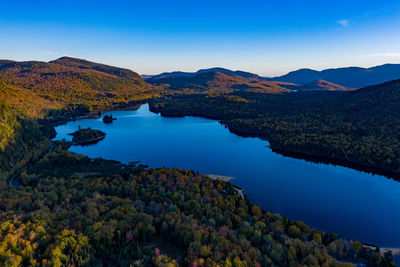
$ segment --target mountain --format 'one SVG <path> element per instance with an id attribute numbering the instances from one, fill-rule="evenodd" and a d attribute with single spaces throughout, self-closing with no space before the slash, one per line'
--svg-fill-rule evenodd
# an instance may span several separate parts
<path id="1" fill-rule="evenodd" d="M 117 103 L 126 103 L 141 98 L 150 97 L 154 92 L 154 88 L 148 84 L 136 73 L 129 70 L 69 57 L 64 57 L 50 62 L 29 61 L 25 62 L 19 62 L 7 60 L 0 60 L 0 97 L 13 107 L 18 107 L 21 109 L 28 109 L 26 113 L 30 115 L 33 111 L 36 115 L 45 109 L 49 109 L 58 108 L 62 106 L 79 104 L 87 106 L 111 106 Z"/>
<path id="2" fill-rule="evenodd" d="M 182 71 L 167 72 L 157 75 L 152 76 L 147 79 L 146 80 L 150 82 L 154 82 L 160 79 L 178 77 L 193 77 L 199 74 L 210 72 L 217 72 L 233 76 L 236 76 L 246 78 L 261 80 L 262 78 L 256 74 L 250 73 L 251 72 L 239 71 L 233 71 L 228 69 L 222 68 L 217 67 L 217 68 L 202 69 L 197 71 L 198 72 L 180 72 Z"/>
<path id="3" fill-rule="evenodd" d="M 127 69 L 120 68 L 98 63 L 96 63 L 81 59 L 69 57 L 62 57 L 58 59 L 48 63 L 51 63 L 61 65 L 68 67 L 83 69 L 95 70 L 112 75 L 123 78 L 129 78 L 133 80 L 139 84 L 144 84 L 144 82 L 139 74 L 136 73 L 131 70 Z"/>
<path id="4" fill-rule="evenodd" d="M 238 76 L 244 78 L 257 79 L 261 79 L 261 77 L 256 74 L 255 74 L 248 72 L 237 70 L 238 71 L 233 71 L 228 69 L 222 68 L 213 68 L 209 69 L 202 69 L 196 72 L 199 74 L 207 72 L 218 72 L 229 75 L 234 76 Z"/>
<path id="5" fill-rule="evenodd" d="M 400 78 L 400 64 L 387 64 L 369 68 L 351 67 L 345 68 L 329 69 L 321 71 L 318 71 L 310 69 L 302 69 L 294 71 L 282 76 L 271 79 L 273 81 L 283 81 L 303 85 L 319 80 L 325 80 L 351 88 L 359 88 L 382 83 Z"/>
<path id="6" fill-rule="evenodd" d="M 275 82 L 267 81 L 260 81 L 235 75 L 231 75 L 219 72 L 220 71 L 210 71 L 200 70 L 197 75 L 191 76 L 176 76 L 161 78 L 155 80 L 151 80 L 152 83 L 156 85 L 162 85 L 166 86 L 166 89 L 173 90 L 189 90 L 197 93 L 201 92 L 202 93 L 206 92 L 213 93 L 231 93 L 235 91 L 241 91 L 265 93 L 276 93 L 289 92 L 289 90 L 279 85 Z M 247 75 L 246 73 L 241 75 Z"/>
<path id="7" fill-rule="evenodd" d="M 300 91 L 345 91 L 350 89 L 348 88 L 328 81 L 322 80 L 316 80 L 316 81 L 306 84 L 302 86 L 298 86 L 296 89 Z"/>
<path id="8" fill-rule="evenodd" d="M 180 77 L 192 77 L 196 75 L 196 73 L 186 72 L 179 71 L 175 71 L 173 72 L 167 72 L 156 75 L 148 75 L 151 77 L 146 78 L 145 77 L 146 81 L 151 82 L 161 79 L 167 78 Z"/>

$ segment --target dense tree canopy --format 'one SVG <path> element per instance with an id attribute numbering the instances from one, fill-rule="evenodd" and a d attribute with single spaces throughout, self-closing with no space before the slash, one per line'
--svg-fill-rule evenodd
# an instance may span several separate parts
<path id="1" fill-rule="evenodd" d="M 179 266 L 294 266 L 301 264 L 311 266 L 350 265 L 344 262 L 391 265 L 391 256 L 383 257 L 378 253 L 362 247 L 360 243 L 347 240 L 340 236 L 311 229 L 302 222 L 295 222 L 261 209 L 242 198 L 231 184 L 201 176 L 192 171 L 160 169 L 145 169 L 141 166 L 129 165 L 98 159 L 93 160 L 64 150 L 60 147 L 49 153 L 20 176 L 21 187 L 11 188 L 2 181 L 0 199 L 0 266 L 30 265 L 35 266 L 80 266 L 102 264 L 126 266 L 132 265 Z"/>

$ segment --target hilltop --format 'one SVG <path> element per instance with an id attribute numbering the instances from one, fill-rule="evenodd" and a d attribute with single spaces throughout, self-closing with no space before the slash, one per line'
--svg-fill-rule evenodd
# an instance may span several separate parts
<path id="1" fill-rule="evenodd" d="M 297 90 L 306 91 L 344 91 L 349 90 L 351 89 L 344 86 L 320 79 L 304 85 L 296 87 Z"/>
<path id="2" fill-rule="evenodd" d="M 170 78 L 177 77 L 193 77 L 199 74 L 210 72 L 217 72 L 225 74 L 232 76 L 236 76 L 244 78 L 248 78 L 257 80 L 261 80 L 263 78 L 258 75 L 253 73 L 237 70 L 238 71 L 233 71 L 225 68 L 215 67 L 216 68 L 202 69 L 201 69 L 196 72 L 184 72 L 180 71 L 168 72 L 162 73 L 158 75 L 147 76 L 146 80 L 150 82 L 155 82 L 160 79 Z"/>
<path id="3" fill-rule="evenodd" d="M 255 92 L 262 93 L 278 93 L 289 92 L 289 90 L 279 85 L 279 83 L 255 79 L 253 78 L 245 78 L 241 76 L 223 73 L 218 71 L 199 71 L 199 73 L 193 76 L 175 76 L 156 79 L 158 80 L 147 80 L 156 85 L 166 85 L 165 89 L 176 90 L 187 90 L 198 93 L 209 93 L 213 94 L 230 93 L 237 91 Z"/>
<path id="4" fill-rule="evenodd" d="M 76 68 L 83 69 L 87 69 L 96 70 L 105 73 L 123 78 L 129 78 L 135 83 L 139 85 L 145 85 L 145 83 L 141 77 L 141 76 L 131 70 L 107 65 L 88 61 L 87 60 L 69 57 L 62 57 L 58 59 L 48 63 L 50 63 Z"/>
<path id="5" fill-rule="evenodd" d="M 55 109 L 64 107 L 68 105 L 84 105 L 88 107 L 102 107 L 111 106 L 121 103 L 127 103 L 136 99 L 147 98 L 155 93 L 154 88 L 149 85 L 135 72 L 125 69 L 109 66 L 75 58 L 64 57 L 48 63 L 35 61 L 20 62 L 5 60 L 0 60 L 0 95 L 6 102 L 12 106 L 18 106 L 23 109 L 27 107 L 30 115 L 33 112 L 37 115 L 45 109 Z"/>

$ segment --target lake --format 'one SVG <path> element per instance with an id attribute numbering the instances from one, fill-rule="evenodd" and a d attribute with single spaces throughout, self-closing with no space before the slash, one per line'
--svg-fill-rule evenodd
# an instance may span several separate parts
<path id="1" fill-rule="evenodd" d="M 77 130 L 78 126 L 85 128 L 89 127 L 106 132 L 106 139 L 96 144 L 82 147 L 78 146 L 71 147 L 71 151 L 89 156 L 116 160 L 126 163 L 137 161 L 155 168 L 162 167 L 188 169 L 205 174 L 215 174 L 236 177 L 231 183 L 244 189 L 251 201 L 267 210 L 275 212 L 294 220 L 300 220 L 317 229 L 344 234 L 348 238 L 387 247 L 400 247 L 400 183 L 382 176 L 368 174 L 345 167 L 314 163 L 282 156 L 271 151 L 268 147 L 268 142 L 257 138 L 246 138 L 235 135 L 217 121 L 197 117 L 167 118 L 150 112 L 148 105 L 142 105 L 137 111 L 116 111 L 110 112 L 117 120 L 109 124 L 104 124 L 101 119 L 86 119 L 75 121 L 56 127 L 58 140 L 72 138 L 67 134 Z"/>

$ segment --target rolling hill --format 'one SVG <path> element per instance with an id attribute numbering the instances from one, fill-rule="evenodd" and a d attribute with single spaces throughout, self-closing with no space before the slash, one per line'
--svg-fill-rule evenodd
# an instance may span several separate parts
<path id="1" fill-rule="evenodd" d="M 302 91 L 344 91 L 349 90 L 351 89 L 328 81 L 322 80 L 316 80 L 316 81 L 300 86 L 296 87 L 297 90 Z"/>
<path id="2" fill-rule="evenodd" d="M 270 80 L 288 82 L 303 85 L 319 80 L 326 80 L 346 87 L 355 88 L 359 88 L 382 83 L 400 78 L 400 64 L 386 64 L 384 65 L 369 68 L 351 67 L 345 68 L 329 69 L 321 71 L 311 70 L 313 69 L 302 69 L 294 71 L 282 76 L 274 78 Z"/>
<path id="3" fill-rule="evenodd" d="M 97 70 L 98 71 L 112 75 L 123 78 L 129 78 L 135 83 L 139 85 L 145 85 L 143 79 L 136 73 L 131 70 L 107 65 L 98 63 L 96 63 L 81 59 L 69 57 L 62 57 L 58 59 L 48 63 L 51 63 L 61 65 L 68 67 L 83 69 Z"/>
<path id="4" fill-rule="evenodd" d="M 163 85 L 167 87 L 165 89 L 183 91 L 188 90 L 197 93 L 211 93 L 215 94 L 226 93 L 231 93 L 236 91 L 240 91 L 264 93 L 279 93 L 288 92 L 291 91 L 281 86 L 276 82 L 258 80 L 251 78 L 245 78 L 240 76 L 227 74 L 216 71 L 199 71 L 200 73 L 194 76 L 177 76 L 162 78 L 155 80 L 147 80 L 155 85 Z"/>
<path id="5" fill-rule="evenodd" d="M 84 105 L 88 107 L 104 107 L 148 97 L 155 93 L 154 88 L 148 84 L 136 73 L 130 70 L 109 66 L 75 58 L 64 57 L 48 63 L 35 61 L 19 62 L 7 60 L 0 60 L 0 95 L 9 105 L 14 107 L 27 108 L 29 112 L 26 113 L 37 115 L 44 109 L 57 108 L 68 105 Z"/>
<path id="6" fill-rule="evenodd" d="M 198 75 L 199 74 L 210 72 L 217 72 L 225 74 L 232 76 L 237 76 L 239 77 L 253 79 L 257 80 L 261 80 L 264 79 L 256 74 L 255 74 L 248 72 L 237 70 L 239 71 L 233 71 L 228 69 L 216 67 L 216 68 L 203 69 L 199 70 L 196 72 L 183 72 L 179 71 L 171 72 L 166 72 L 158 75 L 148 76 L 145 75 L 147 81 L 152 82 L 158 82 L 158 80 L 167 78 L 182 77 L 193 77 Z"/>

